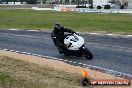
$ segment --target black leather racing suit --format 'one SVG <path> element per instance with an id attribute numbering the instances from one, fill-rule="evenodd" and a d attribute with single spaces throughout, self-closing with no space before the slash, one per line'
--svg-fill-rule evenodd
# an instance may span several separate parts
<path id="1" fill-rule="evenodd" d="M 67 47 L 64 45 L 64 41 L 65 35 L 64 37 L 64 32 L 72 33 L 72 34 L 76 33 L 76 32 L 72 30 L 67 28 L 62 28 L 64 29 L 58 30 L 54 29 L 51 34 L 51 36 L 55 45 L 58 49 L 60 53 L 67 51 Z"/>

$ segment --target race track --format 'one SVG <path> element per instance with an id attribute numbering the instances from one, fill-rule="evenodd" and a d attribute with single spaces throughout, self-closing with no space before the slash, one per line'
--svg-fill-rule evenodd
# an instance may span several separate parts
<path id="1" fill-rule="evenodd" d="M 102 35 L 82 34 L 82 35 L 84 38 L 86 43 L 85 44 L 93 54 L 94 55 L 94 59 L 90 61 L 83 58 L 71 57 L 66 57 L 62 55 L 59 54 L 55 46 L 54 45 L 50 36 L 50 32 L 46 32 L 30 31 L 22 31 L 6 30 L 2 30 L 1 28 L 0 33 L 0 49 L 7 49 L 25 52 L 34 53 L 36 54 L 50 56 L 65 59 L 82 63 L 90 65 L 93 65 L 121 72 L 132 75 L 132 37 L 129 38 L 129 37 L 114 36 Z"/>

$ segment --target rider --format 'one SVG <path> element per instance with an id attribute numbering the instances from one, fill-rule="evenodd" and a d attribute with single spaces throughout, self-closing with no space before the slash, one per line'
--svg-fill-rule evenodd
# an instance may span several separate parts
<path id="1" fill-rule="evenodd" d="M 67 51 L 67 47 L 64 45 L 64 41 L 65 35 L 64 37 L 64 32 L 72 33 L 72 34 L 76 33 L 76 32 L 70 29 L 62 27 L 64 26 L 58 23 L 54 25 L 54 29 L 51 36 L 52 36 L 55 46 L 57 46 L 58 50 L 59 48 L 59 53 L 63 53 L 63 51 Z"/>

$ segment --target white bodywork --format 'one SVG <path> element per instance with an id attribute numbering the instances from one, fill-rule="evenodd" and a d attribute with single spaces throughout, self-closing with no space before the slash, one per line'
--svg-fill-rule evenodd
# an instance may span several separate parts
<path id="1" fill-rule="evenodd" d="M 84 43 L 84 39 L 80 36 L 76 34 L 72 34 L 74 35 L 67 36 L 64 40 L 64 44 L 68 47 L 69 50 L 79 50 L 79 49 Z M 71 44 L 71 46 L 69 48 L 68 46 Z"/>

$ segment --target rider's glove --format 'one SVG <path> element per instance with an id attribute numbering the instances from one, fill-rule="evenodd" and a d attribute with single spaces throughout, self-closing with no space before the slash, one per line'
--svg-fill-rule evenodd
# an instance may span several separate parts
<path id="1" fill-rule="evenodd" d="M 79 35 L 77 36 L 82 36 L 80 34 L 75 32 L 74 34 Z"/>

